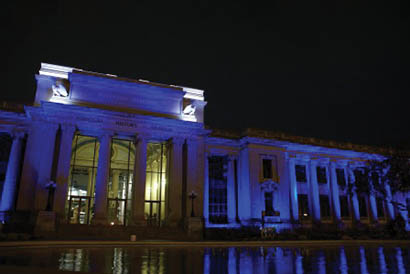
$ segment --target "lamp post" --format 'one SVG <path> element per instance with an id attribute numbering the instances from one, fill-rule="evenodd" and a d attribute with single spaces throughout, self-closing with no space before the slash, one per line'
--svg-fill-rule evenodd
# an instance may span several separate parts
<path id="1" fill-rule="evenodd" d="M 197 196 L 197 194 L 192 190 L 188 197 L 191 199 L 191 217 L 195 217 L 194 210 L 194 200 Z"/>

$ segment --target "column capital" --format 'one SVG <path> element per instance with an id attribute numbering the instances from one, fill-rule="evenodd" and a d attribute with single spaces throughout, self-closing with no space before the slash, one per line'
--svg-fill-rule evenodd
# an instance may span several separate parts
<path id="1" fill-rule="evenodd" d="M 172 137 L 170 140 L 171 144 L 182 145 L 184 144 L 185 140 L 184 138 L 180 137 Z"/>
<path id="2" fill-rule="evenodd" d="M 329 163 L 330 168 L 335 169 L 337 167 L 337 163 L 336 160 L 331 160 Z"/>
<path id="3" fill-rule="evenodd" d="M 103 132 L 99 134 L 98 133 L 97 139 L 98 137 L 98 140 L 102 141 L 103 139 L 112 138 L 114 135 L 114 133 L 109 131 L 105 132 Z"/>
<path id="4" fill-rule="evenodd" d="M 197 139 L 191 138 L 187 138 L 186 141 L 187 145 L 194 145 L 198 144 L 199 141 Z"/>
<path id="5" fill-rule="evenodd" d="M 136 143 L 137 142 L 142 141 L 146 141 L 151 138 L 151 135 L 147 133 L 143 132 L 145 133 L 137 133 L 135 136 Z"/>
<path id="6" fill-rule="evenodd" d="M 234 154 L 228 154 L 227 157 L 228 157 L 228 161 L 232 161 L 237 159 L 238 157 L 238 155 Z"/>
<path id="7" fill-rule="evenodd" d="M 13 130 L 10 135 L 11 135 L 12 139 L 23 139 L 25 136 L 25 132 L 20 130 Z"/>
<path id="8" fill-rule="evenodd" d="M 36 129 L 38 129 L 50 131 L 57 131 L 59 127 L 59 125 L 58 123 L 46 122 L 41 121 L 37 121 L 32 125 L 34 125 Z"/>
<path id="9" fill-rule="evenodd" d="M 77 130 L 75 125 L 71 124 L 62 123 L 64 124 L 60 124 L 60 129 L 64 132 L 70 133 L 74 134 L 76 130 Z"/>
<path id="10" fill-rule="evenodd" d="M 313 168 L 319 165 L 319 164 L 318 160 L 314 159 L 310 159 L 312 160 L 308 161 L 308 164 L 311 165 L 309 166 Z"/>

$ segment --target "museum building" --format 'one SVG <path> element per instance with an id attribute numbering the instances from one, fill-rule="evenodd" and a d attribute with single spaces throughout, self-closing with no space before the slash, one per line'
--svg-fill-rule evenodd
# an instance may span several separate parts
<path id="1" fill-rule="evenodd" d="M 203 90 L 178 86 L 153 83 L 145 80 L 134 80 L 72 68 L 42 63 L 36 79 L 37 85 L 34 104 L 13 106 L 6 104 L 0 105 L 0 132 L 2 140 L 10 140 L 10 149 L 1 148 L 8 159 L 2 159 L 0 183 L 0 218 L 3 223 L 9 222 L 15 214 L 25 216 L 43 230 L 53 230 L 53 227 L 42 227 L 41 223 L 64 224 L 140 227 L 179 227 L 198 231 L 212 227 L 271 226 L 278 230 L 318 222 L 343 224 L 349 226 L 354 222 L 382 223 L 400 214 L 407 220 L 407 211 L 394 208 L 391 199 L 405 203 L 409 201 L 408 193 L 390 194 L 388 201 L 372 195 L 362 196 L 348 191 L 348 185 L 368 160 L 384 160 L 382 150 L 365 146 L 314 139 L 261 130 L 248 129 L 240 133 L 204 127 L 204 110 L 206 103 Z"/>

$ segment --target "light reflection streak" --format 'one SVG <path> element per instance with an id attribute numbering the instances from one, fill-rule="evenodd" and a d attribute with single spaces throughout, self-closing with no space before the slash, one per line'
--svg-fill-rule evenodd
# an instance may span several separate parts
<path id="1" fill-rule="evenodd" d="M 335 272 L 345 274 L 350 272 L 371 273 L 405 273 L 410 267 L 410 263 L 407 259 L 408 251 L 396 246 L 363 247 L 343 246 L 326 248 L 316 247 L 231 247 L 227 248 L 177 247 L 126 247 L 104 248 L 30 249 L 21 249 L 5 254 L 0 254 L 0 273 L 3 265 L 42 267 L 57 271 L 90 272 L 124 274 L 133 273 L 227 273 L 231 274 L 250 273 L 299 273 L 331 273 Z"/>

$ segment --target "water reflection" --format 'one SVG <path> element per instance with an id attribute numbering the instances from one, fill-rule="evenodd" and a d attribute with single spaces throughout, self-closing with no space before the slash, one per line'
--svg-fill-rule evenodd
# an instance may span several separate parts
<path id="1" fill-rule="evenodd" d="M 250 273 L 328 273 L 403 273 L 410 272 L 410 254 L 407 247 L 401 246 L 365 246 L 342 246 L 338 247 L 231 247 L 227 248 L 221 247 L 206 248 L 200 247 L 126 247 L 76 248 L 24 249 L 4 250 L 0 251 L 0 273 L 4 265 L 20 267 L 39 267 L 56 270 L 80 272 L 115 273 L 121 274 L 134 273 L 227 273 L 231 274 Z"/>

